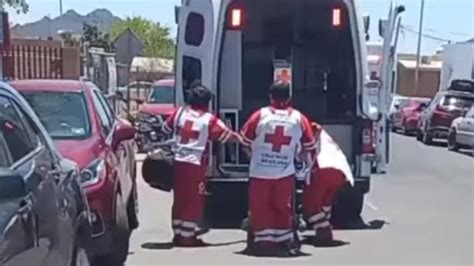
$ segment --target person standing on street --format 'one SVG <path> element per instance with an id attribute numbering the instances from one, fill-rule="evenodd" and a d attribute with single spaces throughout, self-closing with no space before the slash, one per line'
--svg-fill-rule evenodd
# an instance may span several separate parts
<path id="1" fill-rule="evenodd" d="M 251 157 L 249 173 L 250 177 L 249 191 L 250 229 L 254 236 L 254 242 L 247 248 L 256 255 L 267 256 L 290 256 L 297 255 L 299 245 L 294 238 L 293 225 L 293 200 L 295 176 L 295 167 L 294 163 L 300 144 L 304 151 L 311 151 L 316 149 L 316 142 L 313 136 L 308 119 L 297 110 L 290 107 L 291 101 L 289 84 L 282 82 L 276 82 L 270 88 L 270 97 L 271 105 L 263 108 L 254 113 L 245 124 L 241 132 L 243 146 L 250 150 Z"/>
<path id="2" fill-rule="evenodd" d="M 334 242 L 332 228 L 330 223 L 332 208 L 336 196 L 346 183 L 354 184 L 354 180 L 351 169 L 343 152 L 326 131 L 318 124 L 312 123 L 313 133 L 318 136 L 316 162 L 312 165 L 310 183 L 305 186 L 303 197 L 303 203 L 304 215 L 310 227 L 315 230 L 316 236 L 313 245 L 330 245 Z"/>
<path id="3" fill-rule="evenodd" d="M 197 238 L 198 230 L 198 223 L 202 217 L 204 209 L 206 190 L 206 171 L 208 163 L 209 141 L 217 141 L 224 143 L 230 140 L 235 141 L 240 141 L 239 135 L 230 129 L 217 117 L 208 111 L 209 106 L 212 96 L 210 90 L 199 84 L 195 84 L 190 89 L 188 96 L 188 105 L 177 109 L 166 121 L 163 126 L 163 130 L 166 134 L 170 134 L 174 133 L 175 145 L 174 150 L 175 154 L 174 163 L 175 180 L 174 193 L 174 198 L 172 210 L 172 225 L 174 233 L 173 243 L 177 246 L 184 247 L 194 247 L 206 245 L 203 241 Z"/>

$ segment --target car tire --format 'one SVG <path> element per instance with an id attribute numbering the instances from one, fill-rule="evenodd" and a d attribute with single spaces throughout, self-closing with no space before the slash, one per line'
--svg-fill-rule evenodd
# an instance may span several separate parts
<path id="1" fill-rule="evenodd" d="M 416 140 L 420 142 L 423 140 L 423 133 L 419 128 L 416 133 Z"/>
<path id="2" fill-rule="evenodd" d="M 458 151 L 460 147 L 459 148 L 459 144 L 456 141 L 456 131 L 455 129 L 451 129 L 449 133 L 447 143 L 448 150 L 453 151 Z"/>
<path id="3" fill-rule="evenodd" d="M 427 127 L 426 126 L 424 132 L 423 136 L 422 141 L 425 145 L 432 145 L 433 143 L 433 139 L 429 132 Z"/>
<path id="4" fill-rule="evenodd" d="M 131 196 L 128 202 L 127 206 L 127 210 L 129 225 L 129 229 L 133 231 L 139 227 L 139 221 L 138 214 L 139 210 L 138 203 L 138 195 L 136 185 L 136 183 L 133 187 Z"/>
<path id="5" fill-rule="evenodd" d="M 115 224 L 112 230 L 112 249 L 111 253 L 99 259 L 100 263 L 98 261 L 95 265 L 122 265 L 126 260 L 128 255 L 129 247 L 129 242 L 131 233 L 128 220 L 127 209 L 124 203 L 120 194 L 117 194 L 116 199 Z"/>
<path id="6" fill-rule="evenodd" d="M 406 136 L 409 136 L 409 132 L 406 127 L 404 123 L 403 122 L 402 127 L 401 131 L 402 129 L 402 134 Z"/>

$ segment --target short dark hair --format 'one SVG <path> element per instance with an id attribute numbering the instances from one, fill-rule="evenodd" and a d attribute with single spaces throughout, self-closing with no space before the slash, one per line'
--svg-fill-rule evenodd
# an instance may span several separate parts
<path id="1" fill-rule="evenodd" d="M 271 85 L 269 90 L 270 92 L 270 96 L 271 96 L 273 100 L 281 102 L 288 101 L 290 98 L 290 87 L 289 83 L 278 81 Z"/>
<path id="2" fill-rule="evenodd" d="M 189 91 L 188 100 L 188 104 L 192 105 L 203 106 L 207 106 L 210 102 L 212 98 L 212 92 L 206 87 L 199 83 L 195 82 L 194 81 Z"/>

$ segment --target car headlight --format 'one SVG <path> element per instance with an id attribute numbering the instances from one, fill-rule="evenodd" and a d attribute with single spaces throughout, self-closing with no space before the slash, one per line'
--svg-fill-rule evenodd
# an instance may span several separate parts
<path id="1" fill-rule="evenodd" d="M 96 184 L 104 177 L 105 173 L 105 161 L 100 159 L 93 162 L 81 172 L 81 183 L 84 187 L 94 185 Z"/>

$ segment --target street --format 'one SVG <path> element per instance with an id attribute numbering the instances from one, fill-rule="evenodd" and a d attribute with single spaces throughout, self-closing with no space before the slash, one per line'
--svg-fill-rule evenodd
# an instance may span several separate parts
<path id="1" fill-rule="evenodd" d="M 171 195 L 152 190 L 139 178 L 140 218 L 140 227 L 133 234 L 127 266 L 182 264 L 222 265 L 239 264 L 243 265 L 268 264 L 307 264 L 316 265 L 339 264 L 383 265 L 392 264 L 418 264 L 473 265 L 473 197 L 474 159 L 466 154 L 448 152 L 446 148 L 441 146 L 425 146 L 412 138 L 392 134 L 392 159 L 388 174 L 374 177 L 371 193 L 367 197 L 363 216 L 366 222 L 380 225 L 368 230 L 336 230 L 335 237 L 347 243 L 338 247 L 321 248 L 305 245 L 302 250 L 309 255 L 292 259 L 278 259 L 254 258 L 239 254 L 245 247 L 245 233 L 240 231 L 213 231 L 203 238 L 213 246 L 204 248 L 190 249 L 171 248 L 169 243 L 172 236 L 170 228 L 170 217 Z"/>

